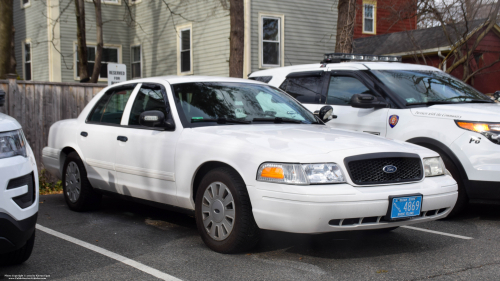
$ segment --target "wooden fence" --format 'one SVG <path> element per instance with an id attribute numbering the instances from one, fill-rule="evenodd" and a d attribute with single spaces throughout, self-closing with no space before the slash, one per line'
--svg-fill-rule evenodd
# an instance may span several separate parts
<path id="1" fill-rule="evenodd" d="M 6 92 L 6 101 L 4 106 L 0 108 L 0 112 L 12 116 L 22 125 L 24 133 L 28 141 L 34 152 L 39 171 L 44 167 L 41 162 L 42 150 L 48 143 L 48 134 L 51 125 L 57 121 L 64 119 L 77 118 L 88 102 L 100 91 L 107 85 L 100 84 L 63 83 L 45 82 L 19 81 L 9 75 L 8 80 L 0 80 L 0 88 Z"/>

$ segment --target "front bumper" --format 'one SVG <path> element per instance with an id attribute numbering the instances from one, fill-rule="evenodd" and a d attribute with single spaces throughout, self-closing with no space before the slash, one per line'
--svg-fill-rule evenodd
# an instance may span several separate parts
<path id="1" fill-rule="evenodd" d="M 317 233 L 354 230 L 375 229 L 399 226 L 440 219 L 446 217 L 455 205 L 457 198 L 457 186 L 454 180 L 448 176 L 428 178 L 421 182 L 395 185 L 355 187 L 347 184 L 304 186 L 284 186 L 279 184 L 261 183 L 257 186 L 249 186 L 248 188 L 252 204 L 254 217 L 258 226 L 263 229 L 282 231 L 296 233 Z M 422 211 L 421 216 L 402 221 L 390 222 L 382 220 L 387 212 L 389 204 L 389 195 L 404 195 L 418 193 L 423 194 Z"/>
<path id="2" fill-rule="evenodd" d="M 35 230 L 38 213 L 36 213 L 32 216 L 23 220 L 18 221 L 13 218 L 7 214 L 3 213 L 0 213 L 0 254 L 11 252 L 23 247 L 32 235 Z"/>

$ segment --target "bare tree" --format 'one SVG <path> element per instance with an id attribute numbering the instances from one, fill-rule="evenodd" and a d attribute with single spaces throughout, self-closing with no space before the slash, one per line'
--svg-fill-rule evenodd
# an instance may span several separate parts
<path id="1" fill-rule="evenodd" d="M 243 69 L 244 47 L 244 7 L 243 0 L 230 0 L 230 46 L 229 69 L 229 76 L 234 77 L 243 78 Z"/>
<path id="2" fill-rule="evenodd" d="M 77 44 L 78 66 L 80 81 L 83 82 L 89 82 L 88 66 L 88 62 L 86 40 L 85 11 L 85 5 L 84 7 L 85 0 L 75 0 L 75 9 L 77 25 Z"/>
<path id="3" fill-rule="evenodd" d="M 338 9 L 337 30 L 335 52 L 346 53 L 351 53 L 353 49 L 353 40 L 354 28 L 356 20 L 356 0 L 338 0 Z"/>
<path id="4" fill-rule="evenodd" d="M 13 0 L 2 0 L 0 3 L 0 15 L 2 15 L 0 22 L 0 60 L 0 79 L 5 79 L 7 74 L 10 72 L 11 60 L 12 40 L 13 41 L 12 35 L 13 25 Z"/>
<path id="5" fill-rule="evenodd" d="M 16 68 L 17 64 L 15 54 L 15 39 L 14 41 L 15 35 L 15 29 L 13 25 L 12 29 L 11 51 L 10 68 L 9 73 L 17 73 Z"/>
<path id="6" fill-rule="evenodd" d="M 103 30 L 101 2 L 101 0 L 93 0 L 94 5 L 95 9 L 96 19 L 96 26 L 97 42 L 95 62 L 93 71 L 92 76 L 90 80 L 91 83 L 97 83 L 100 74 L 101 68 L 101 64 L 103 52 Z"/>

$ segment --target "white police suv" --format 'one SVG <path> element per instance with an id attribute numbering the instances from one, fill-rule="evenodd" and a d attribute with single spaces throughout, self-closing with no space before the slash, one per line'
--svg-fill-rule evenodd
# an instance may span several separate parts
<path id="1" fill-rule="evenodd" d="M 250 75 L 250 79 L 262 81 L 280 88 L 294 97 L 314 113 L 327 104 L 333 107 L 333 119 L 326 124 L 336 128 L 349 129 L 413 143 L 432 149 L 440 154 L 447 168 L 458 183 L 459 189 L 458 201 L 451 215 L 458 213 L 470 199 L 493 200 L 500 200 L 500 105 L 468 85 L 436 68 L 428 66 L 400 63 L 401 57 L 346 54 L 326 54 L 323 63 L 277 68 L 255 72 Z"/>
<path id="2" fill-rule="evenodd" d="M 23 133 L 20 125 L 15 119 L 4 114 L 0 113 L 0 265 L 18 264 L 27 260 L 30 256 L 33 248 L 35 236 L 35 227 L 37 219 L 39 203 L 38 202 L 38 179 L 37 168 L 33 152 L 27 142 Z M 0 106 L 3 106 L 5 93 L 0 89 Z"/>
<path id="3" fill-rule="evenodd" d="M 152 78 L 123 82 L 104 89 L 85 108 L 77 119 L 59 121 L 50 128 L 48 146 L 43 149 L 43 163 L 48 171 L 62 178 L 65 199 L 71 210 L 80 211 L 98 205 L 102 194 L 115 195 L 162 207 L 169 207 L 195 214 L 197 226 L 204 242 L 213 250 L 226 253 L 241 251 L 255 245 L 259 237 L 259 228 L 298 233 L 318 233 L 336 231 L 371 229 L 391 229 L 399 226 L 443 218 L 451 211 L 457 199 L 457 185 L 451 176 L 446 175 L 444 165 L 436 152 L 422 147 L 398 141 L 392 141 L 361 133 L 331 128 L 283 91 L 263 83 L 242 79 L 187 76 Z"/>

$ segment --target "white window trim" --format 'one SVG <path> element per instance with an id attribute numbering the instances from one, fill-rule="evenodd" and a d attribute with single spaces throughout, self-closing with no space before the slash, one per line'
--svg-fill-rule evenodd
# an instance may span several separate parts
<path id="1" fill-rule="evenodd" d="M 265 69 L 277 67 L 283 67 L 285 59 L 285 50 L 284 46 L 285 38 L 284 36 L 285 18 L 284 14 L 274 14 L 258 12 L 258 16 L 259 20 L 259 26 L 258 33 L 259 38 L 258 42 L 259 42 L 258 56 L 259 60 L 259 69 Z M 280 60 L 279 64 L 275 65 L 267 65 L 263 64 L 263 19 L 265 18 L 280 19 L 280 28 L 279 32 L 280 44 L 280 57 L 279 55 Z"/>
<path id="2" fill-rule="evenodd" d="M 18 0 L 20 1 L 20 5 L 21 9 L 23 9 L 27 8 L 31 6 L 31 2 L 34 0 L 28 0 L 30 1 L 26 4 L 23 4 L 23 0 Z"/>
<path id="3" fill-rule="evenodd" d="M 136 5 L 143 2 L 143 0 L 137 0 L 133 2 L 132 0 L 127 0 L 128 2 L 129 7 L 131 5 Z"/>
<path id="4" fill-rule="evenodd" d="M 140 44 L 135 44 L 130 46 L 130 75 L 131 79 L 133 79 L 142 78 L 143 74 L 143 64 L 142 49 L 142 45 Z M 139 77 L 134 77 L 132 76 L 133 72 L 132 69 L 132 65 L 134 62 L 133 57 L 133 53 L 132 49 L 135 47 L 139 47 L 140 49 L 140 68 L 141 76 Z"/>
<path id="5" fill-rule="evenodd" d="M 74 76 L 74 80 L 76 81 L 80 81 L 79 77 L 77 75 L 77 70 L 78 66 L 76 60 L 77 54 L 77 50 L 78 42 L 74 40 L 73 44 L 73 48 L 74 52 L 73 58 L 74 72 L 73 70 Z M 114 48 L 118 49 L 118 64 L 122 64 L 122 45 L 120 44 L 104 44 L 104 46 L 102 47 L 109 48 Z M 97 46 L 97 43 L 93 42 L 87 42 L 86 45 L 89 46 Z M 106 78 L 100 78 L 99 77 L 98 82 L 106 82 L 109 80 Z"/>
<path id="6" fill-rule="evenodd" d="M 192 23 L 188 23 L 188 24 L 181 25 L 176 27 L 177 47 L 177 75 L 192 75 L 194 74 L 193 65 L 194 65 L 193 60 L 193 40 L 192 42 L 193 34 Z M 188 72 L 181 72 L 181 40 L 181 32 L 189 29 L 190 31 L 190 71 Z"/>
<path id="7" fill-rule="evenodd" d="M 33 72 L 33 56 L 31 39 L 26 39 L 22 41 L 22 62 L 23 80 L 27 79 L 26 78 L 26 77 L 25 62 L 26 64 L 25 57 L 25 44 L 30 44 L 30 58 L 31 70 L 30 72 L 31 80 L 26 80 L 29 81 L 34 81 Z"/>
<path id="8" fill-rule="evenodd" d="M 362 27 L 362 33 L 365 34 L 376 34 L 376 2 L 368 1 L 363 1 L 363 8 Z M 372 11 L 373 17 L 371 18 L 373 21 L 373 26 L 372 24 L 373 30 L 372 32 L 368 31 L 365 30 L 365 6 L 372 6 Z"/>
<path id="9" fill-rule="evenodd" d="M 123 0 L 101 0 L 102 4 L 105 5 L 121 5 L 121 1 Z M 86 2 L 93 2 L 93 0 L 86 0 Z"/>

